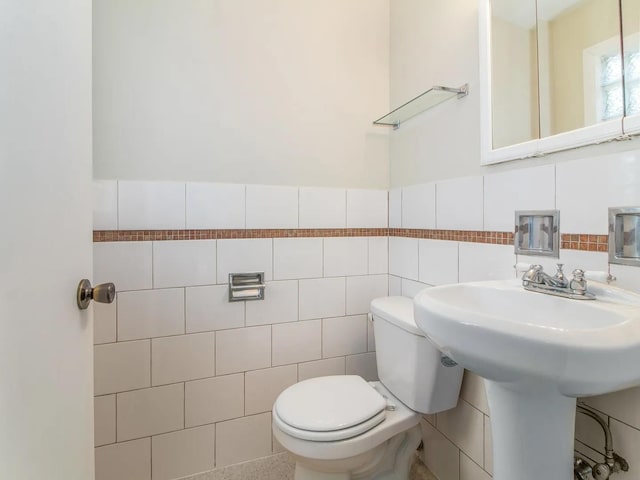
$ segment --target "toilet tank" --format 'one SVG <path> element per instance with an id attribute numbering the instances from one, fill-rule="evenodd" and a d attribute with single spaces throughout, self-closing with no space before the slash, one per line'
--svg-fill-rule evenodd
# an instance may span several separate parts
<path id="1" fill-rule="evenodd" d="M 376 351 L 376 357 L 379 379 L 398 399 L 413 410 L 423 413 L 435 413 L 455 407 L 457 403 L 464 369 L 453 363 L 448 357 L 444 356 L 417 326 L 414 319 L 413 300 L 406 297 L 394 296 L 374 299 L 371 303 Z"/>

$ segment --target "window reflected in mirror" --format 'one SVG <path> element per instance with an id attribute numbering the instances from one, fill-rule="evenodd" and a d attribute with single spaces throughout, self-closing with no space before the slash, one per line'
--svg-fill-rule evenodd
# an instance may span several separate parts
<path id="1" fill-rule="evenodd" d="M 624 57 L 625 110 L 627 116 L 640 114 L 640 0 L 621 0 L 623 23 L 622 21 Z"/>

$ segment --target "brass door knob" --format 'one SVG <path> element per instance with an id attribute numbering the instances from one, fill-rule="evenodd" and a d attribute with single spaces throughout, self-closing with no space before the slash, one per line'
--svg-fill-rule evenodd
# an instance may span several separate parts
<path id="1" fill-rule="evenodd" d="M 91 300 L 101 303 L 112 303 L 115 298 L 116 290 L 114 283 L 105 283 L 92 287 L 90 282 L 88 279 L 84 279 L 79 282 L 77 293 L 77 304 L 80 310 L 87 309 Z"/>

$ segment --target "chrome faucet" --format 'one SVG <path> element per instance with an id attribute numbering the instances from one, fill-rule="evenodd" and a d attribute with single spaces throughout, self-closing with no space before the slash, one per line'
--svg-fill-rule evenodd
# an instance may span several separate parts
<path id="1" fill-rule="evenodd" d="M 541 265 L 531 265 L 522 277 L 522 281 L 523 285 L 526 290 L 574 299 L 594 299 L 595 295 L 587 292 L 587 283 L 584 277 L 584 271 L 578 268 L 572 272 L 573 278 L 569 281 L 564 274 L 563 269 L 563 264 L 557 264 L 557 270 L 554 276 L 547 274 Z"/>

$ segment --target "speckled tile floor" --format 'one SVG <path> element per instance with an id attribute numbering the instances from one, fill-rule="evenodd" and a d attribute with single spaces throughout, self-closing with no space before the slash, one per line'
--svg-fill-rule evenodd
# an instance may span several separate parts
<path id="1" fill-rule="evenodd" d="M 227 467 L 222 468 L 192 476 L 186 477 L 181 480 L 293 480 L 294 469 L 294 465 L 291 459 L 287 453 L 282 453 L 273 456 Z M 438 480 L 427 469 L 417 456 L 410 472 L 410 480 Z"/>

